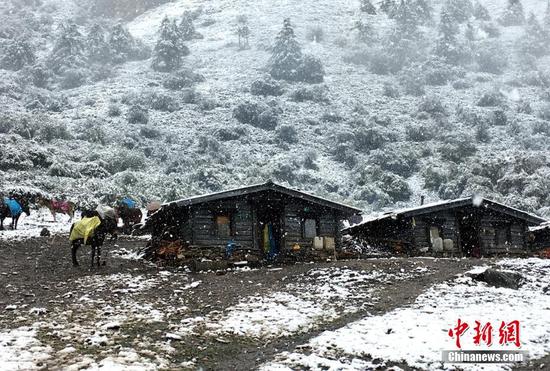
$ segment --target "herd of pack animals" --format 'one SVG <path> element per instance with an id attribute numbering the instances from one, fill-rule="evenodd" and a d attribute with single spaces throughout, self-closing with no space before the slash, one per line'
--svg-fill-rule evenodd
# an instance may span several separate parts
<path id="1" fill-rule="evenodd" d="M 133 226 L 141 222 L 143 215 L 141 209 L 123 201 L 117 201 L 114 207 L 100 205 L 95 209 L 81 209 L 81 220 L 72 223 L 70 231 L 70 238 L 72 262 L 75 267 L 79 265 L 76 256 L 79 247 L 83 244 L 91 247 L 91 266 L 100 265 L 101 248 L 107 235 L 110 234 L 112 239 L 117 239 L 118 225 L 119 218 L 123 221 L 122 233 L 130 234 Z M 55 223 L 57 214 L 64 214 L 69 216 L 69 222 L 72 222 L 78 205 L 70 201 L 53 199 L 42 196 L 36 196 L 29 193 L 23 194 L 16 194 L 12 193 L 7 197 L 0 198 L 0 230 L 4 230 L 4 219 L 11 218 L 10 226 L 13 231 L 17 229 L 19 219 L 23 213 L 30 217 L 31 204 L 38 208 L 47 208 L 51 213 Z M 148 213 L 155 211 L 149 210 Z"/>

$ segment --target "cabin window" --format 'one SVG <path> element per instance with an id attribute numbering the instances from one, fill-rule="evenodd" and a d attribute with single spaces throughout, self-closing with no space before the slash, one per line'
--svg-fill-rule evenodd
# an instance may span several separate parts
<path id="1" fill-rule="evenodd" d="M 233 231 L 232 220 L 231 215 L 227 214 L 223 215 L 220 215 L 216 216 L 215 221 L 216 231 L 216 235 L 219 237 L 229 237 L 233 235 Z"/>
<path id="2" fill-rule="evenodd" d="M 302 229 L 302 237 L 305 238 L 313 238 L 318 236 L 317 232 L 318 224 L 316 219 L 309 219 L 305 218 L 307 219 L 303 219 L 302 224 L 303 222 Z"/>

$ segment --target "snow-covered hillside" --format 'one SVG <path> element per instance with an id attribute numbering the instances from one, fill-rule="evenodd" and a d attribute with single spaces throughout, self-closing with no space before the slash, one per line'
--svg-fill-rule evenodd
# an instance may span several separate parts
<path id="1" fill-rule="evenodd" d="M 83 202 L 91 200 L 109 201 L 126 193 L 142 200 L 158 199 L 167 200 L 271 179 L 371 210 L 416 203 L 423 194 L 434 200 L 478 193 L 547 216 L 550 164 L 547 155 L 550 132 L 550 62 L 547 43 L 536 56 L 526 56 L 521 44 L 526 44 L 524 26 L 506 26 L 498 21 L 507 7 L 504 1 L 481 0 L 493 20 L 478 20 L 472 15 L 459 25 L 458 40 L 471 49 L 471 60 L 455 65 L 442 64 L 432 56 L 438 37 L 439 14 L 445 1 L 429 0 L 433 17 L 420 25 L 419 56 L 399 71 L 381 71 L 380 57 L 388 48 L 388 37 L 397 22 L 378 8 L 375 16 L 360 11 L 360 1 L 176 0 L 149 10 L 122 24 L 135 39 L 143 41 L 143 48 L 155 49 L 160 24 L 166 16 L 179 21 L 185 11 L 192 12 L 196 30 L 201 36 L 185 42 L 191 53 L 183 59 L 184 76 L 199 74 L 203 77 L 179 89 L 168 88 L 166 82 L 173 74 L 153 71 L 151 58 L 129 58 L 117 63 L 94 62 L 76 84 L 61 73 L 49 73 L 42 88 L 35 85 L 36 68 L 27 65 L 18 71 L 0 69 L 0 191 L 20 183 Z M 5 52 L 18 34 L 24 34 L 36 50 L 35 64 L 52 69 L 49 59 L 64 24 L 74 22 L 84 39 L 96 22 L 109 31 L 118 21 L 91 17 L 83 4 L 67 0 L 46 0 L 23 6 L 16 0 L 1 10 L 0 45 Z M 266 79 L 272 46 L 285 18 L 290 18 L 303 52 L 320 58 L 326 74 L 322 84 L 279 82 L 284 94 L 264 97 L 253 94 L 251 83 Z M 273 131 L 237 121 L 234 111 L 243 101 L 265 104 L 278 121 Z M 532 11 L 543 25 L 547 0 L 521 0 L 526 19 Z M 236 33 L 239 16 L 246 16 L 250 30 L 250 48 L 240 50 Z M 491 58 L 489 67 L 507 60 L 495 74 L 480 66 Z M 370 30 L 361 41 L 358 20 Z M 501 54 L 478 56 L 486 50 L 500 50 Z M 465 37 L 471 27 L 473 39 Z"/>

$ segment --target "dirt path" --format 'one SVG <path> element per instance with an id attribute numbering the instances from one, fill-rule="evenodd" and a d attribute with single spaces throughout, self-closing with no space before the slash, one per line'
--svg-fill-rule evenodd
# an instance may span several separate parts
<path id="1" fill-rule="evenodd" d="M 210 370 L 253 369 L 273 359 L 275 355 L 283 351 L 292 351 L 323 331 L 339 328 L 368 315 L 379 315 L 414 302 L 417 296 L 436 283 L 446 281 L 482 262 L 476 260 L 432 259 L 376 259 L 330 263 L 298 264 L 282 268 L 268 267 L 254 270 L 230 272 L 221 276 L 214 273 L 190 273 L 181 269 L 172 268 L 161 273 L 156 266 L 138 261 L 117 257 L 112 251 L 133 250 L 144 245 L 143 241 L 120 239 L 115 246 L 108 246 L 107 266 L 91 270 L 84 263 L 89 261 L 89 249 L 82 249 L 79 256 L 82 266 L 77 268 L 72 267 L 66 240 L 58 237 L 52 244 L 50 238 L 37 238 L 24 241 L 0 241 L 0 331 L 34 323 L 38 319 L 28 314 L 32 308 L 45 308 L 48 313 L 44 319 L 48 322 L 66 323 L 65 328 L 77 324 L 94 335 L 93 325 L 117 318 L 117 311 L 126 314 L 142 307 L 147 309 L 139 320 L 130 321 L 111 335 L 110 342 L 94 348 L 87 343 L 76 345 L 81 339 L 75 335 L 71 338 L 58 336 L 48 327 L 39 333 L 40 340 L 58 352 L 70 344 L 87 357 L 97 361 L 115 353 L 118 346 L 133 347 L 148 340 L 138 354 L 153 359 L 156 355 L 146 353 L 152 350 L 161 354 L 166 343 L 165 334 L 175 330 L 183 318 L 207 317 L 232 307 L 251 295 L 265 296 L 278 292 L 300 295 L 299 286 L 289 284 L 302 281 L 312 270 L 337 268 L 360 272 L 379 271 L 389 275 L 407 275 L 405 279 L 375 280 L 361 282 L 357 291 L 366 295 L 366 302 L 359 299 L 342 300 L 338 305 L 357 307 L 357 311 L 342 311 L 340 315 L 307 330 L 286 336 L 275 336 L 267 339 L 226 334 L 222 336 L 214 335 L 205 328 L 198 327 L 192 335 L 168 343 L 173 349 L 167 356 L 170 367 L 189 365 L 193 369 L 199 367 Z M 55 357 L 44 365 L 54 368 L 73 362 L 70 358 Z M 162 318 L 154 322 L 148 321 L 147 316 L 153 316 L 156 310 L 162 312 Z M 8 306 L 17 306 L 16 310 L 3 310 Z M 133 282 L 140 287 L 131 290 Z M 417 271 L 426 272 L 421 274 L 411 274 Z M 89 287 L 81 282 L 91 282 Z M 89 306 L 82 305 L 88 300 Z M 82 331 L 77 328 L 72 332 Z"/>

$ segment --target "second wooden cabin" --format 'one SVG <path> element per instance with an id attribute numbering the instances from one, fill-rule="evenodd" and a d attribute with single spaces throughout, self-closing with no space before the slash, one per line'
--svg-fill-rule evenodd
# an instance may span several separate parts
<path id="1" fill-rule="evenodd" d="M 470 197 L 424 205 L 418 207 L 390 212 L 348 228 L 345 232 L 351 235 L 357 242 L 413 255 L 434 254 L 457 256 L 476 257 L 500 254 L 526 254 L 530 252 L 529 227 L 539 225 L 546 221 L 539 217 L 499 203 L 478 197 Z"/>

